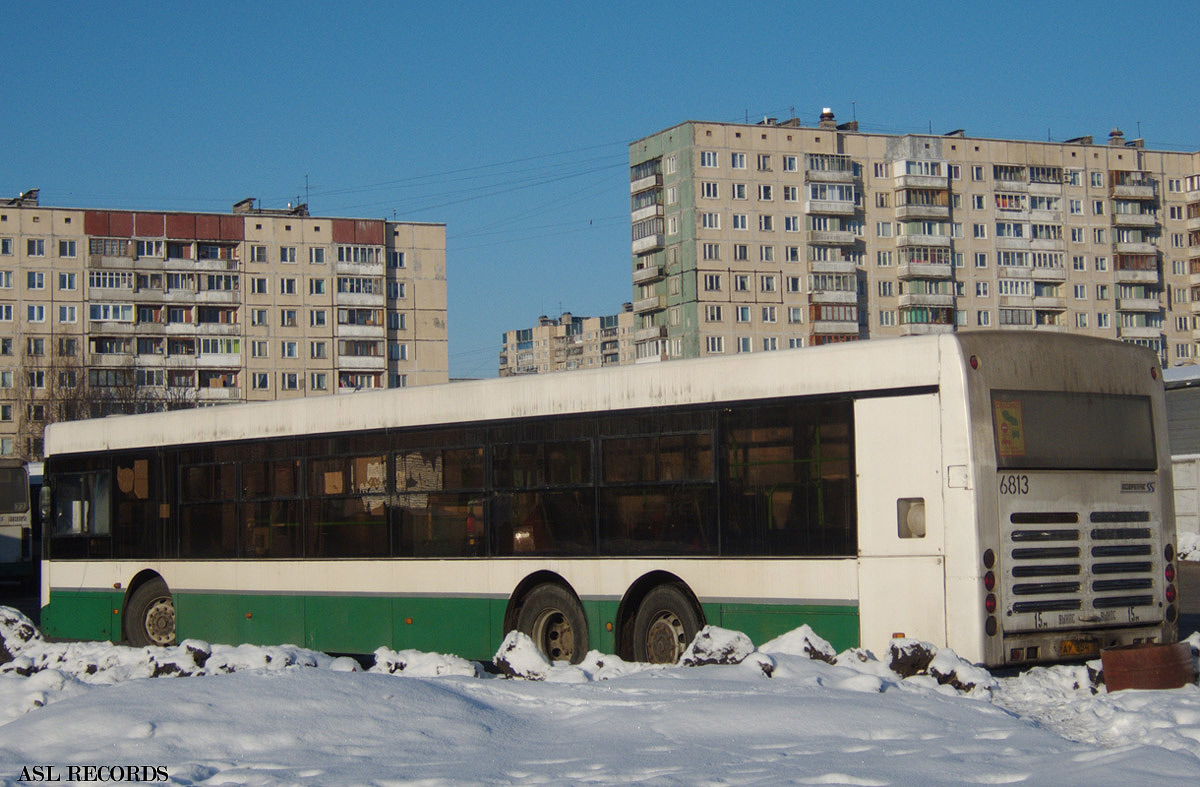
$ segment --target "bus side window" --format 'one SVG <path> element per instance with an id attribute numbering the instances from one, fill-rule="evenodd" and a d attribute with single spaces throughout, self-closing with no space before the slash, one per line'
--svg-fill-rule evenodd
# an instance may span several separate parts
<path id="1" fill-rule="evenodd" d="M 110 531 L 110 485 L 108 472 L 91 473 L 63 476 L 55 486 L 56 500 L 54 530 L 54 535 L 108 535 Z"/>

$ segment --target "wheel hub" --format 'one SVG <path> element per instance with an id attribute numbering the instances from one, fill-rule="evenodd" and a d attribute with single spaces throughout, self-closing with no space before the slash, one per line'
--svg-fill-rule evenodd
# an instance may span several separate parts
<path id="1" fill-rule="evenodd" d="M 145 616 L 145 628 L 148 636 L 154 644 L 162 646 L 170 645 L 175 640 L 175 613 L 172 600 L 168 598 L 161 598 L 153 601 L 147 610 Z"/>
<path id="2" fill-rule="evenodd" d="M 646 636 L 646 650 L 650 663 L 662 663 L 671 664 L 677 662 L 683 651 L 685 633 L 683 624 L 678 617 L 669 612 L 663 612 L 656 617 L 648 628 Z"/>
<path id="3" fill-rule="evenodd" d="M 575 642 L 574 632 L 566 616 L 560 610 L 548 610 L 535 622 L 533 639 L 543 653 L 552 661 L 573 661 Z"/>

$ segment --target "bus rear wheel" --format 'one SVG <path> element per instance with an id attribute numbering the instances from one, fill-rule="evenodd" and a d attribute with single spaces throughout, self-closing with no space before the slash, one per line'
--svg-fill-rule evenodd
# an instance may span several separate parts
<path id="1" fill-rule="evenodd" d="M 560 584 L 543 584 L 534 588 L 526 597 L 521 607 L 517 620 L 516 628 L 530 637 L 549 661 L 566 661 L 573 664 L 581 662 L 588 649 L 589 633 L 585 615 L 581 605 L 574 595 Z"/>
<path id="2" fill-rule="evenodd" d="M 136 646 L 165 646 L 174 644 L 176 632 L 176 618 L 173 599 L 167 585 L 161 578 L 156 577 L 141 585 L 133 592 L 126 609 L 126 635 L 129 642 Z"/>
<path id="3" fill-rule="evenodd" d="M 649 592 L 640 605 L 634 621 L 633 636 L 633 651 L 635 661 L 662 664 L 674 664 L 679 661 L 701 627 L 700 617 L 683 591 L 675 585 L 660 585 Z"/>

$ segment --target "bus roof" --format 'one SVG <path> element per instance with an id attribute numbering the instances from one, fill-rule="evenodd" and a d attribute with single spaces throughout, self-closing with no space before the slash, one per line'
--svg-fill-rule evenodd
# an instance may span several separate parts
<path id="1" fill-rule="evenodd" d="M 285 436 L 507 420 L 526 417 L 642 409 L 667 404 L 694 405 L 796 396 L 896 390 L 940 385 L 943 373 L 962 374 L 964 349 L 990 348 L 1009 354 L 1074 356 L 1084 346 L 1124 353 L 1140 352 L 1154 359 L 1152 352 L 1113 341 L 1073 335 L 991 331 L 881 339 L 798 349 L 503 378 L 136 415 L 50 424 L 45 431 L 45 456 L 152 446 L 220 442 Z"/>

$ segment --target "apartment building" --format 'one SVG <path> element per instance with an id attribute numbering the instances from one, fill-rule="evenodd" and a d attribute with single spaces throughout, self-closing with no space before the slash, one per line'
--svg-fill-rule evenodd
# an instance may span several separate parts
<path id="1" fill-rule="evenodd" d="M 867 338 L 979 329 L 1069 331 L 1130 341 L 1156 350 L 1166 365 L 1196 362 L 1200 345 L 1200 153 L 1154 151 L 1114 130 L 1103 145 L 1086 136 L 1064 142 L 982 139 L 957 131 L 942 135 L 889 135 L 860 133 L 855 122 L 838 125 L 828 109 L 815 127 L 767 119 L 757 125 L 687 121 L 630 144 L 633 303 L 637 362 L 735 352 L 756 352 Z"/>
<path id="2" fill-rule="evenodd" d="M 93 210 L 41 206 L 36 191 L 0 203 L 0 454 L 40 458 L 42 429 L 47 422 L 106 414 L 353 392 L 361 389 L 429 384 L 448 381 L 444 225 L 310 216 L 305 206 L 282 210 L 258 210 L 251 199 L 237 203 L 229 213 Z"/>
<path id="3" fill-rule="evenodd" d="M 618 314 L 595 317 L 583 317 L 564 312 L 559 318 L 540 317 L 536 327 L 508 331 L 503 335 L 499 361 L 499 377 L 593 368 L 633 362 L 634 315 L 631 304 L 626 303 Z"/>

